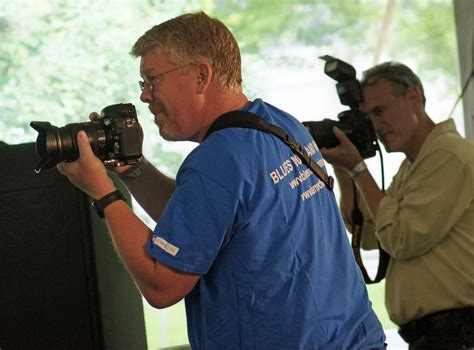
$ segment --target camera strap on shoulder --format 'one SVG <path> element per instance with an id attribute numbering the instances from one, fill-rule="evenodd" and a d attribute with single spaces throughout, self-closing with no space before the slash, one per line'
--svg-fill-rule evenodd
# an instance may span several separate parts
<path id="1" fill-rule="evenodd" d="M 245 111 L 232 111 L 222 115 L 211 125 L 204 138 L 205 140 L 212 132 L 226 128 L 247 128 L 259 130 L 273 135 L 277 137 L 290 147 L 293 152 L 301 158 L 301 159 L 332 192 L 334 183 L 333 177 L 327 175 L 319 165 L 309 156 L 307 154 L 302 146 L 282 129 L 275 125 L 269 123 L 264 119 L 253 113 Z"/>
<path id="2" fill-rule="evenodd" d="M 356 187 L 353 181 L 354 204 L 353 209 L 351 214 L 352 230 L 352 235 L 351 244 L 354 256 L 356 261 L 360 268 L 364 278 L 366 284 L 372 284 L 380 282 L 385 276 L 388 265 L 390 258 L 387 252 L 386 252 L 381 248 L 380 243 L 378 243 L 379 255 L 379 260 L 378 269 L 375 278 L 372 280 L 368 274 L 366 269 L 363 263 L 360 250 L 361 242 L 361 236 L 363 224 L 363 216 L 358 206 L 357 193 Z"/>

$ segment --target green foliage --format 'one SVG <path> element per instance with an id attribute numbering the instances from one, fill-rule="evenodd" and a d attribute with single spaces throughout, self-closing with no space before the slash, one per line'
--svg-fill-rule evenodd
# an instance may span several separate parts
<path id="1" fill-rule="evenodd" d="M 459 68 L 457 56 L 457 47 L 455 37 L 454 17 L 452 1 L 420 1 L 402 0 L 394 14 L 392 32 L 397 34 L 391 36 L 389 50 L 391 56 L 395 59 L 402 57 L 413 57 L 418 64 L 418 71 L 430 75 L 435 79 L 441 75 L 447 77 L 452 77 L 449 82 L 449 87 L 458 90 L 459 74 Z"/>
<path id="2" fill-rule="evenodd" d="M 181 0 L 117 1 L 112 4 L 107 0 L 57 0 L 53 2 L 45 0 L 1 2 L 0 32 L 2 39 L 0 43 L 0 64 L 1 110 L 0 129 L 4 130 L 2 138 L 10 144 L 34 139 L 34 133 L 28 125 L 31 120 L 47 120 L 57 124 L 87 120 L 88 113 L 113 103 L 129 101 L 140 107 L 135 82 L 138 77 L 138 63 L 127 54 L 135 39 L 152 25 L 184 12 L 202 9 L 219 18 L 231 28 L 239 41 L 244 55 L 268 58 L 270 48 L 290 47 L 296 43 L 313 47 L 330 48 L 336 40 L 343 49 L 343 59 L 348 59 L 373 48 L 385 7 L 383 2 L 371 0 L 309 1 L 283 0 L 277 2 L 270 0 Z M 451 1 L 411 1 L 404 1 L 396 8 L 388 47 L 393 58 L 417 56 L 423 63 L 422 68 L 436 75 L 456 76 L 457 66 Z M 280 64 L 303 64 L 296 59 L 280 53 Z M 145 115 L 147 111 L 141 107 L 140 112 Z M 154 129 L 154 125 L 146 125 L 147 129 Z"/>
<path id="3" fill-rule="evenodd" d="M 336 39 L 350 41 L 357 39 L 357 32 L 373 23 L 380 13 L 380 7 L 367 6 L 374 1 L 308 1 L 282 0 L 277 2 L 270 0 L 257 1 L 223 0 L 216 0 L 212 9 L 212 14 L 223 20 L 233 31 L 242 44 L 242 50 L 247 53 L 263 53 L 263 49 L 274 46 L 291 44 L 296 42 L 317 46 L 330 45 Z"/>
<path id="4" fill-rule="evenodd" d="M 211 14 L 219 18 L 231 28 L 241 47 L 244 55 L 276 65 L 298 67 L 309 66 L 314 67 L 314 61 L 309 62 L 302 57 L 295 56 L 292 51 L 296 44 L 316 48 L 321 55 L 327 53 L 331 54 L 349 62 L 354 62 L 359 59 L 365 62 L 375 49 L 380 33 L 386 9 L 387 2 L 380 0 L 341 0 L 337 1 L 293 0 L 281 0 L 277 2 L 270 0 L 216 0 L 209 8 Z M 397 60 L 409 64 L 425 79 L 425 83 L 439 82 L 441 76 L 447 92 L 459 90 L 458 68 L 453 9 L 451 0 L 399 0 L 394 8 L 387 36 L 384 43 L 384 51 L 390 60 Z M 364 66 L 356 67 L 358 71 L 369 68 L 372 62 L 368 61 Z M 286 48 L 275 53 L 275 48 Z"/>
<path id="5" fill-rule="evenodd" d="M 138 79 L 138 62 L 128 54 L 133 43 L 148 27 L 180 12 L 190 1 L 175 1 L 173 8 L 163 2 L 140 3 L 140 6 L 133 6 L 133 2 L 115 2 L 113 7 L 108 0 L 83 0 L 76 2 L 65 0 L 44 0 L 2 2 L 0 58 L 1 90 L 0 103 L 1 107 L 0 129 L 3 133 L 1 139 L 8 143 L 33 142 L 37 133 L 28 126 L 31 120 L 46 120 L 57 126 L 62 126 L 67 123 L 88 121 L 89 112 L 98 111 L 110 104 L 122 102 L 134 102 L 146 132 L 157 130 L 151 119 L 142 117 L 151 115 L 139 100 Z M 181 160 L 182 156 L 175 152 L 164 152 L 158 147 L 152 152 L 157 158 L 164 157 Z M 176 172 L 178 162 L 173 161 L 172 172 Z"/>

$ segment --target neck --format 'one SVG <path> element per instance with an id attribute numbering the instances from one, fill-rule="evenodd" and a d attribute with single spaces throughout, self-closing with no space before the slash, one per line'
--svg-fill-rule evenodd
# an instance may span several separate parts
<path id="1" fill-rule="evenodd" d="M 411 147 L 405 153 L 408 159 L 412 162 L 415 160 L 423 144 L 428 136 L 435 126 L 435 124 L 428 115 L 425 114 L 420 120 L 420 122 L 416 130 Z"/>
<path id="2" fill-rule="evenodd" d="M 207 131 L 214 121 L 218 118 L 225 113 L 243 108 L 248 102 L 248 98 L 242 93 L 229 92 L 231 93 L 222 93 L 215 97 L 214 100 L 204 106 L 202 112 L 204 113 L 205 117 L 203 121 L 202 127 L 198 135 L 198 142 L 201 143 Z"/>

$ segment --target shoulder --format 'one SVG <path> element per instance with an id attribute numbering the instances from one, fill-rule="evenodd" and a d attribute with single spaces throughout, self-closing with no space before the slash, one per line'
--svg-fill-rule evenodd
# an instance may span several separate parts
<path id="1" fill-rule="evenodd" d="M 288 129 L 302 129 L 306 130 L 302 124 L 293 116 L 289 113 L 267 102 L 265 102 L 261 99 L 257 98 L 246 106 L 244 109 L 246 111 L 251 112 L 265 119 L 270 123 L 277 125 L 285 129 L 285 127 Z"/>
<path id="2" fill-rule="evenodd" d="M 424 153 L 431 158 L 439 156 L 439 157 L 456 159 L 463 164 L 467 164 L 472 167 L 474 167 L 474 142 L 463 137 L 458 133 L 452 120 L 448 120 L 438 124 L 437 124 L 427 141 Z"/>
<path id="3" fill-rule="evenodd" d="M 257 171 L 260 149 L 256 146 L 253 134 L 259 133 L 255 130 L 234 128 L 229 128 L 216 131 L 209 135 L 209 137 L 189 154 L 183 162 L 177 174 L 177 185 L 189 181 L 204 181 L 207 186 L 222 186 L 232 193 L 236 193 L 241 186 L 241 182 L 250 177 Z"/>

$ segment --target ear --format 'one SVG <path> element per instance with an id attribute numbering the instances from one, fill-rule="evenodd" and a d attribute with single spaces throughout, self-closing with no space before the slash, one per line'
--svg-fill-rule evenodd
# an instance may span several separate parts
<path id="1" fill-rule="evenodd" d="M 420 109 L 419 108 L 423 109 L 423 103 L 421 93 L 419 89 L 415 86 L 409 86 L 405 94 L 405 97 L 412 107 L 416 109 Z"/>
<path id="2" fill-rule="evenodd" d="M 207 89 L 212 79 L 212 69 L 209 63 L 207 62 L 199 62 L 201 63 L 197 63 L 197 70 L 196 85 L 197 93 L 200 94 L 204 93 Z"/>

